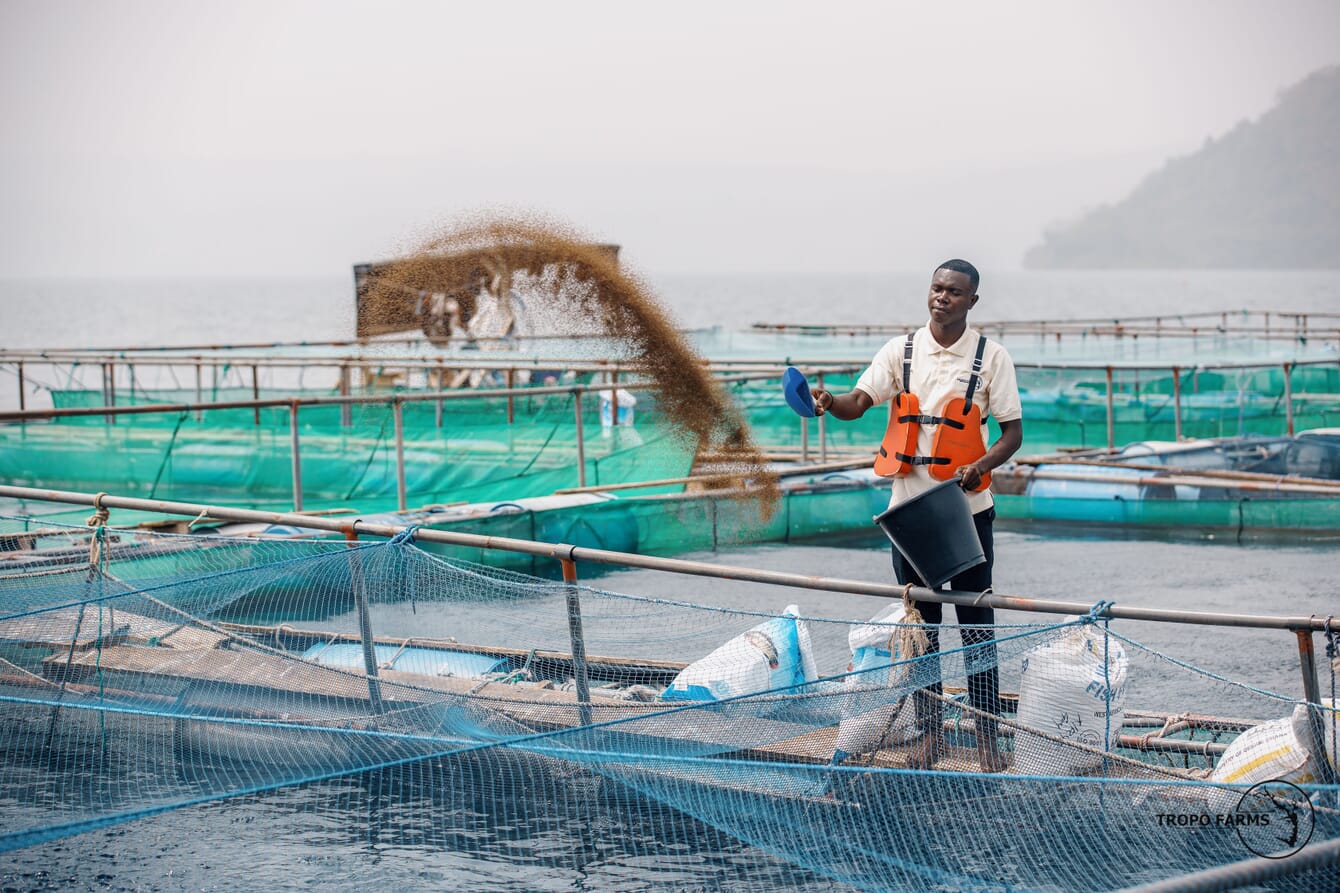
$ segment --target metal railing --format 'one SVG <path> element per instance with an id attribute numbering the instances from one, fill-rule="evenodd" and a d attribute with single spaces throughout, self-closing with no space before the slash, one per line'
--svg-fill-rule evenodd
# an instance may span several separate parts
<path id="1" fill-rule="evenodd" d="M 1249 336 L 1272 340 L 1332 339 L 1340 336 L 1340 313 L 1261 310 L 1238 310 L 1098 318 L 974 321 L 973 327 L 983 332 L 1061 338 L 1065 336 L 1127 338 L 1154 337 Z M 865 324 L 755 323 L 752 328 L 756 331 L 785 334 L 866 336 L 902 334 L 920 327 L 925 319 L 916 322 Z"/>
<path id="2" fill-rule="evenodd" d="M 520 388 L 478 389 L 380 395 L 258 399 L 196 403 L 38 409 L 15 412 L 0 412 L 0 422 L 25 422 L 69 418 L 106 417 L 110 425 L 119 416 L 165 414 L 180 415 L 227 409 L 255 409 L 255 424 L 260 425 L 260 409 L 287 408 L 289 417 L 291 461 L 292 499 L 294 511 L 303 511 L 303 500 L 300 419 L 300 407 L 374 405 L 386 405 L 391 408 L 394 422 L 393 441 L 397 490 L 397 511 L 407 511 L 408 495 L 406 482 L 404 406 L 409 403 L 437 402 L 437 425 L 442 426 L 442 402 L 506 398 L 507 423 L 514 423 L 514 402 L 516 397 L 571 395 L 573 400 L 578 488 L 586 487 L 586 454 L 583 394 L 610 392 L 612 418 L 618 422 L 618 390 L 635 391 L 657 388 L 654 382 L 625 382 L 609 384 L 539 386 Z M 774 375 L 746 374 L 717 377 L 721 384 L 745 382 Z M 342 425 L 350 424 L 347 414 L 342 417 Z"/>
<path id="3" fill-rule="evenodd" d="M 613 390 L 616 413 L 618 389 L 640 390 L 652 387 L 648 382 L 619 381 L 621 376 L 640 374 L 640 364 L 614 361 L 573 364 L 554 359 L 509 364 L 485 362 L 486 358 L 423 361 L 405 358 L 391 359 L 379 369 L 394 368 L 439 375 L 437 389 L 420 393 L 397 392 L 396 396 L 353 396 L 349 384 L 350 370 L 368 365 L 345 358 L 268 358 L 266 367 L 294 369 L 331 367 L 340 370 L 339 396 L 259 399 L 259 358 L 250 364 L 252 401 L 203 401 L 201 368 L 239 367 L 236 361 L 187 357 L 175 361 L 153 360 L 154 365 L 182 364 L 196 367 L 196 401 L 189 404 L 148 404 L 130 407 L 117 407 L 115 362 L 101 360 L 104 408 L 86 407 L 60 410 L 26 409 L 24 360 L 17 360 L 20 411 L 0 411 L 0 422 L 19 422 L 91 415 L 104 415 L 112 425 L 118 414 L 192 411 L 198 414 L 208 409 L 255 408 L 254 424 L 260 425 L 260 408 L 291 405 L 315 405 L 337 403 L 346 407 L 360 403 L 437 400 L 437 425 L 442 426 L 442 400 L 507 395 L 509 420 L 513 420 L 514 396 Z M 1338 366 L 1337 359 L 1305 360 L 1213 363 L 1191 366 L 1136 362 L 1114 363 L 1068 362 L 1016 363 L 1018 369 L 1101 372 L 1104 377 L 1105 428 L 1107 449 L 1116 449 L 1116 372 L 1164 372 L 1171 378 L 1174 438 L 1184 438 L 1184 380 L 1190 377 L 1194 389 L 1197 373 L 1206 372 L 1280 370 L 1283 382 L 1282 407 L 1284 434 L 1295 434 L 1295 397 L 1291 379 L 1301 368 Z M 521 371 L 534 371 L 547 362 L 557 363 L 565 370 L 603 374 L 610 380 L 605 384 L 510 387 Z M 764 380 L 778 375 L 784 363 L 724 360 L 703 363 L 723 383 Z M 442 376 L 447 370 L 485 369 L 504 373 L 510 386 L 502 389 L 442 389 Z M 787 359 L 786 364 L 798 366 L 824 387 L 825 375 L 846 374 L 865 368 L 869 359 Z M 820 461 L 827 460 L 826 418 L 818 418 Z M 801 421 L 801 441 L 804 457 L 809 457 L 809 427 Z M 346 408 L 341 420 L 347 428 L 350 419 Z"/>
<path id="4" fill-rule="evenodd" d="M 1096 619 L 1153 621 L 1208 626 L 1284 630 L 1294 632 L 1305 700 L 1313 706 L 1321 703 L 1313 632 L 1340 632 L 1340 617 L 1237 614 L 1119 606 L 1108 600 L 1093 605 L 1000 594 L 934 590 L 910 585 L 905 587 L 649 556 L 562 544 L 418 528 L 413 536 L 425 542 L 513 552 L 558 560 L 565 583 L 576 584 L 578 561 L 740 581 L 749 581 L 809 590 L 839 592 L 885 598 L 903 598 L 957 605 L 964 604 L 1035 613 L 1091 616 Z M 265 523 L 340 533 L 351 543 L 362 535 L 392 538 L 405 532 L 409 527 L 289 513 L 276 513 L 199 504 L 0 485 L 0 497 L 93 506 L 100 511 L 121 508 L 203 519 Z M 580 702 L 589 709 L 589 692 L 585 691 L 584 641 L 579 592 L 573 585 L 567 592 L 569 628 Z M 1317 740 L 1324 740 L 1321 706 L 1309 709 Z M 372 646 L 371 624 L 363 624 L 364 650 Z M 1328 783 L 1333 782 L 1327 761 L 1320 761 Z M 369 684 L 374 685 L 375 665 L 369 665 Z"/>
<path id="5" fill-rule="evenodd" d="M 561 544 L 420 528 L 413 534 L 421 541 L 489 550 L 501 550 L 562 561 L 581 562 L 778 585 L 817 591 L 839 592 L 885 598 L 902 598 L 907 587 L 838 578 L 831 578 L 706 563 Z M 337 518 L 88 493 L 0 485 L 0 497 L 151 512 L 205 520 L 255 522 L 320 530 L 355 538 L 362 536 L 392 538 L 404 532 L 407 526 L 365 522 L 360 519 Z M 1103 602 L 1097 617 L 1214 626 L 1284 630 L 1298 634 L 1308 700 L 1315 703 L 1318 692 L 1311 638 L 1313 632 L 1340 632 L 1340 616 L 1239 614 L 1130 607 Z M 939 591 L 913 586 L 910 594 L 918 601 L 974 605 L 1036 613 L 1072 615 L 1091 613 L 1093 604 L 999 594 Z"/>

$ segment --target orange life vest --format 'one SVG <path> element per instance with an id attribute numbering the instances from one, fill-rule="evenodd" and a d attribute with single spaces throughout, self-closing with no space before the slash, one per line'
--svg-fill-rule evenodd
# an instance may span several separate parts
<path id="1" fill-rule="evenodd" d="M 931 476 L 939 480 L 951 480 L 963 465 L 974 462 L 986 453 L 980 428 L 985 422 L 978 407 L 971 401 L 979 383 L 986 338 L 979 338 L 965 397 L 947 399 L 937 416 L 927 416 L 920 413 L 918 398 L 907 389 L 910 381 L 913 335 L 908 335 L 905 343 L 903 373 L 904 390 L 895 397 L 890 410 L 890 419 L 874 465 L 875 474 L 887 477 L 906 476 L 914 465 L 927 465 Z M 917 438 L 921 424 L 937 425 L 930 456 L 916 456 Z M 985 490 L 990 484 L 990 473 L 985 473 L 975 491 Z"/>

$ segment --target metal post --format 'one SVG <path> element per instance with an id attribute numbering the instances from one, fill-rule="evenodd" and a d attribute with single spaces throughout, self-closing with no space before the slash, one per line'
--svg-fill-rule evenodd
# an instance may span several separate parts
<path id="1" fill-rule="evenodd" d="M 572 660 L 581 725 L 590 725 L 592 721 L 591 711 L 588 673 L 580 608 L 579 592 L 575 585 L 577 580 L 575 563 L 571 558 L 560 559 L 564 582 L 568 584 L 565 596 L 572 653 Z"/>
<path id="2" fill-rule="evenodd" d="M 350 394 L 350 371 L 348 365 L 341 365 L 339 377 L 339 392 L 341 397 L 348 397 Z M 347 428 L 351 426 L 352 418 L 352 408 L 350 404 L 346 403 L 341 405 L 341 426 Z"/>
<path id="3" fill-rule="evenodd" d="M 364 662 L 367 678 L 371 710 L 375 714 L 384 713 L 384 705 L 381 697 L 375 648 L 361 565 L 361 556 L 357 549 L 357 532 L 350 531 L 345 534 L 350 547 L 349 560 L 351 575 L 351 585 L 357 611 Z"/>
<path id="4" fill-rule="evenodd" d="M 506 370 L 506 385 L 509 392 L 507 396 L 507 423 L 510 425 L 514 423 L 514 397 L 511 392 L 514 387 L 514 370 L 510 368 Z"/>
<path id="5" fill-rule="evenodd" d="M 826 414 L 818 417 L 818 430 L 820 457 L 820 463 L 827 463 L 826 417 Z M 817 384 L 820 389 L 824 389 L 825 386 L 824 373 L 820 371 L 817 375 Z"/>
<path id="6" fill-rule="evenodd" d="M 809 462 L 809 438 L 808 419 L 802 416 L 799 420 L 801 439 L 801 450 L 802 448 L 801 458 L 803 462 Z"/>
<path id="7" fill-rule="evenodd" d="M 586 487 L 586 479 L 583 420 L 581 390 L 573 390 L 574 398 L 576 433 L 576 440 L 578 475 L 578 487 Z"/>
<path id="8" fill-rule="evenodd" d="M 18 389 L 19 407 L 20 411 L 26 411 L 25 381 L 24 374 L 24 364 L 21 360 L 17 365 L 18 381 Z"/>
<path id="9" fill-rule="evenodd" d="M 1309 705 L 1309 718 L 1312 726 L 1313 740 L 1321 743 L 1321 750 L 1325 750 L 1325 725 L 1322 710 L 1319 706 L 1321 697 L 1318 681 L 1312 630 L 1294 630 L 1298 640 L 1300 667 L 1302 672 L 1305 698 Z M 1335 784 L 1337 775 L 1324 754 L 1316 761 L 1320 769 L 1321 780 L 1327 784 Z"/>
<path id="10" fill-rule="evenodd" d="M 1106 420 L 1108 449 L 1112 451 L 1115 447 L 1115 431 L 1113 382 L 1113 368 L 1109 365 L 1106 369 Z"/>
<path id="11" fill-rule="evenodd" d="M 443 427 L 443 414 L 444 404 L 443 400 L 439 399 L 435 401 L 435 426 L 440 429 Z M 443 391 L 446 378 L 446 372 L 445 367 L 439 366 L 437 370 L 437 385 L 436 389 L 439 394 Z"/>
<path id="12" fill-rule="evenodd" d="M 392 400 L 393 407 L 396 468 L 398 511 L 404 512 L 407 508 L 407 494 L 405 473 L 404 446 L 403 404 L 398 396 Z"/>
<path id="13" fill-rule="evenodd" d="M 1173 391 L 1174 409 L 1175 439 L 1179 441 L 1183 438 L 1182 425 L 1181 398 L 1180 373 L 1180 367 L 1173 366 Z"/>
<path id="14" fill-rule="evenodd" d="M 115 364 L 108 362 L 107 367 L 108 372 L 107 379 L 108 384 L 107 397 L 107 405 L 111 407 L 116 407 L 115 370 Z M 107 418 L 108 424 L 112 425 L 116 425 L 116 417 L 110 414 Z"/>
<path id="15" fill-rule="evenodd" d="M 301 475 L 300 442 L 299 427 L 298 428 L 299 403 L 297 399 L 292 399 L 290 406 L 291 451 L 292 481 L 294 512 L 301 512 L 303 508 L 303 495 Z"/>
<path id="16" fill-rule="evenodd" d="M 619 423 L 618 412 L 619 407 L 618 400 L 618 373 L 617 369 L 611 373 L 611 422 L 613 426 L 617 427 Z"/>
<path id="17" fill-rule="evenodd" d="M 195 403 L 198 405 L 203 403 L 202 392 L 202 368 L 198 356 L 195 366 Z M 196 421 L 202 420 L 202 412 L 197 409 L 196 416 Z"/>
<path id="18" fill-rule="evenodd" d="M 1284 379 L 1283 384 L 1287 434 L 1291 436 L 1294 434 L 1294 419 L 1292 402 L 1291 379 L 1291 372 L 1292 364 L 1288 363 L 1284 363 L 1282 367 Z"/>
<path id="19" fill-rule="evenodd" d="M 258 365 L 252 364 L 252 382 L 253 400 L 259 401 Z M 261 421 L 260 414 L 260 406 L 254 407 L 254 424 L 259 426 Z"/>

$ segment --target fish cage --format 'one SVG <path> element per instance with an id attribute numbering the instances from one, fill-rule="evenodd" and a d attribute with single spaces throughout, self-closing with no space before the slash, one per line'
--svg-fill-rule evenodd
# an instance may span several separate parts
<path id="1" fill-rule="evenodd" d="M 768 865 L 737 888 L 767 890 L 788 871 L 858 890 L 984 889 L 1225 889 L 1251 881 L 1279 890 L 1333 889 L 1340 881 L 1340 806 L 1336 748 L 1339 620 L 1314 616 L 1233 615 L 930 590 L 639 556 L 566 544 L 480 537 L 369 522 L 0 486 L 0 494 L 95 508 L 87 527 L 54 525 L 19 516 L 0 520 L 0 537 L 32 563 L 0 567 L 0 761 L 0 850 L 15 853 L 149 817 L 372 773 L 433 790 L 416 801 L 463 863 L 499 858 L 479 828 L 480 816 L 560 827 L 576 814 L 591 827 L 635 826 L 695 857 L 693 828 L 740 841 Z M 868 619 L 836 618 L 792 604 L 783 610 L 659 598 L 596 588 L 579 581 L 579 566 L 638 567 L 717 583 L 739 579 L 783 587 L 797 603 L 822 591 L 871 597 Z M 201 556 L 173 572 L 132 573 L 134 548 L 160 548 L 172 535 L 111 531 L 106 512 L 128 510 L 266 524 L 305 524 L 346 534 L 347 542 L 256 539 L 245 555 L 202 535 L 176 537 Z M 1296 681 L 1277 691 L 1252 678 L 1229 678 L 1142 642 L 1145 623 L 1182 623 L 1200 639 L 1253 628 L 1296 656 Z M 524 553 L 560 566 L 562 580 L 542 579 L 426 552 L 428 543 Z M 1025 621 L 984 627 L 927 626 L 919 611 L 939 603 L 978 603 L 1026 612 Z M 340 822 L 381 822 L 375 811 L 360 810 Z"/>

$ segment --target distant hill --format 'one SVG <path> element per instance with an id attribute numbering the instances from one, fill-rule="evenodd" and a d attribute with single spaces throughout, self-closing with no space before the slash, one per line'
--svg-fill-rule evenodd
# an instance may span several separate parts
<path id="1" fill-rule="evenodd" d="M 1121 203 L 1099 208 L 1075 222 L 1047 232 L 1042 243 L 1028 251 L 1023 262 L 1031 268 L 1224 268 L 1233 269 L 1340 268 L 1340 66 L 1319 70 L 1281 94 L 1276 105 L 1254 122 L 1243 122 L 1219 140 L 1210 140 L 1197 153 L 1170 161 L 1146 179 Z"/>

